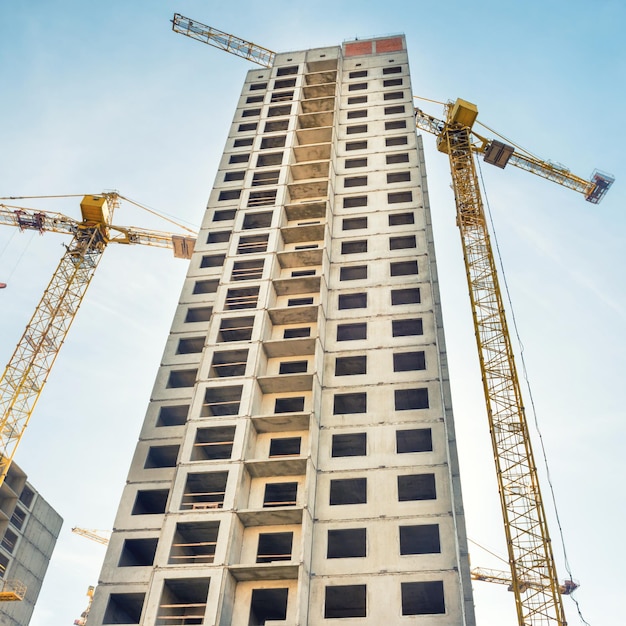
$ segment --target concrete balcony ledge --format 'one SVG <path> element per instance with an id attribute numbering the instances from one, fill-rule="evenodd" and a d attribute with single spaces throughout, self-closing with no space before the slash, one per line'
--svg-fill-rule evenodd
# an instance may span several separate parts
<path id="1" fill-rule="evenodd" d="M 284 457 L 278 458 L 255 460 L 245 461 L 245 466 L 251 477 L 256 478 L 261 477 L 284 476 L 301 476 L 306 474 L 307 458 L 303 457 Z"/>
<path id="2" fill-rule="evenodd" d="M 308 98 L 300 102 L 303 115 L 304 114 L 313 113 L 330 112 L 335 110 L 336 102 L 333 91 L 333 95 L 314 98 Z"/>
<path id="3" fill-rule="evenodd" d="M 315 353 L 316 337 L 307 337 L 305 338 L 284 339 L 272 340 L 263 342 L 263 347 L 266 354 L 269 358 L 290 356 L 311 355 Z"/>
<path id="4" fill-rule="evenodd" d="M 331 111 L 308 113 L 303 113 L 298 115 L 298 119 L 299 129 L 307 129 L 327 127 L 332 126 L 334 118 L 334 113 L 331 109 Z"/>
<path id="5" fill-rule="evenodd" d="M 320 287 L 321 277 L 319 276 L 310 276 L 274 279 L 273 284 L 274 288 L 278 296 L 293 295 L 308 293 L 319 293 Z"/>
<path id="6" fill-rule="evenodd" d="M 303 517 L 303 507 L 299 506 L 294 506 L 290 507 L 279 507 L 260 509 L 254 509 L 240 510 L 236 511 L 239 518 L 246 527 L 260 526 L 283 525 L 301 524 Z"/>
<path id="7" fill-rule="evenodd" d="M 311 390 L 313 385 L 313 374 L 279 374 L 271 376 L 261 376 L 256 379 L 263 393 L 276 393 Z"/>
<path id="8" fill-rule="evenodd" d="M 325 143 L 313 144 L 294 147 L 294 155 L 297 164 L 308 162 L 311 162 L 330 159 L 331 153 L 331 145 L 330 141 Z"/>
<path id="9" fill-rule="evenodd" d="M 332 126 L 325 127 L 308 129 L 300 129 L 296 130 L 296 135 L 298 146 L 299 146 L 332 142 L 333 130 Z"/>
<path id="10" fill-rule="evenodd" d="M 285 413 L 283 414 L 272 414 L 252 417 L 251 419 L 257 433 L 278 432 L 300 431 L 309 429 L 310 413 Z"/>
<path id="11" fill-rule="evenodd" d="M 229 566 L 229 571 L 237 581 L 274 580 L 298 579 L 299 563 L 293 562 L 277 562 L 275 563 L 262 563 L 249 565 L 243 564 Z M 284 626 L 284 621 L 272 622 Z M 264 622 L 266 626 L 271 622 Z"/>
<path id="12" fill-rule="evenodd" d="M 330 169 L 330 160 L 310 160 L 303 163 L 295 164 L 290 167 L 290 172 L 292 180 L 296 181 L 312 179 L 328 178 Z"/>
<path id="13" fill-rule="evenodd" d="M 309 322 L 316 322 L 318 317 L 319 305 L 304 305 L 300 306 L 285 307 L 269 309 L 268 312 L 271 320 L 274 325 L 281 325 L 302 323 Z"/>
<path id="14" fill-rule="evenodd" d="M 317 84 L 308 85 L 303 87 L 303 100 L 312 100 L 320 98 L 330 97 L 334 98 L 337 88 L 337 82 L 324 82 Z"/>
<path id="15" fill-rule="evenodd" d="M 337 69 L 324 69 L 320 71 L 306 73 L 304 78 L 306 86 L 323 84 L 330 83 L 335 83 L 337 80 Z"/>
<path id="16" fill-rule="evenodd" d="M 327 178 L 319 178 L 295 183 L 287 184 L 290 201 L 307 200 L 327 199 L 329 182 Z"/>
<path id="17" fill-rule="evenodd" d="M 278 260 L 281 268 L 312 266 L 317 266 L 321 265 L 323 248 L 312 248 L 310 249 L 286 251 L 277 253 Z"/>
<path id="18" fill-rule="evenodd" d="M 325 223 L 319 223 L 321 224 L 298 225 L 282 227 L 281 229 L 281 233 L 283 240 L 286 244 L 313 241 L 321 241 L 324 237 Z"/>

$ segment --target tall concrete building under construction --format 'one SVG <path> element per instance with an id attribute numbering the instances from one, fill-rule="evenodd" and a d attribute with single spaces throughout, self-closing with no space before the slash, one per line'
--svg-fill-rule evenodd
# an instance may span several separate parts
<path id="1" fill-rule="evenodd" d="M 250 70 L 245 81 L 124 490 L 88 624 L 280 626 L 351 624 L 409 624 L 469 626 L 475 625 L 452 413 L 422 146 L 413 119 L 412 92 L 404 37 L 395 36 L 277 55 L 273 68 Z"/>

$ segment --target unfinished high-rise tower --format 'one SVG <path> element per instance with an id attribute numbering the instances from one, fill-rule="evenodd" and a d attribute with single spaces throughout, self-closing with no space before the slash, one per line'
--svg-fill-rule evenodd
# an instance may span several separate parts
<path id="1" fill-rule="evenodd" d="M 121 501 L 88 624 L 280 626 L 351 624 L 475 625 L 423 152 L 414 124 L 411 86 L 404 37 L 395 36 L 277 55 L 272 69 L 251 69 L 244 84 Z"/>

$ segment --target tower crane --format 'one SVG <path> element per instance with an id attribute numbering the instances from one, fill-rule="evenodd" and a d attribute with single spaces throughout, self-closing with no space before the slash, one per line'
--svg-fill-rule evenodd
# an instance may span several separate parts
<path id="1" fill-rule="evenodd" d="M 577 176 L 561 166 L 542 160 L 497 140 L 487 140 L 472 129 L 478 113 L 475 105 L 460 99 L 445 106 L 446 120 L 440 120 L 415 109 L 416 128 L 436 135 L 438 149 L 449 156 L 456 207 L 465 265 L 497 477 L 511 572 L 510 583 L 514 595 L 519 626 L 567 626 L 561 597 L 567 590 L 559 584 L 517 371 L 478 181 L 474 156 L 483 155 L 486 162 L 504 168 L 508 163 L 583 194 L 587 201 L 597 204 L 604 197 L 615 178 L 596 170 L 589 181 Z M 271 67 L 275 53 L 175 13 L 172 23 L 174 31 L 219 48 L 265 67 Z"/>
<path id="2" fill-rule="evenodd" d="M 95 272 L 104 251 L 109 243 L 147 245 L 173 249 L 175 257 L 190 259 L 196 236 L 175 234 L 132 227 L 115 226 L 112 222 L 114 210 L 119 204 L 121 196 L 114 192 L 84 196 L 81 202 L 82 221 L 60 214 L 0 204 L 0 225 L 10 225 L 25 230 L 70 234 L 72 238 L 39 303 L 0 379 L 0 487 L 4 481 L 17 448 L 53 365 Z"/>

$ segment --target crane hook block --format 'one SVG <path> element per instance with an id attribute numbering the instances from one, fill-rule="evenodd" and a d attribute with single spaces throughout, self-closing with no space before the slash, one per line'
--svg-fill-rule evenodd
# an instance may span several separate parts
<path id="1" fill-rule="evenodd" d="M 593 185 L 589 191 L 585 195 L 585 199 L 594 204 L 598 204 L 606 194 L 615 180 L 615 177 L 609 174 L 596 170 L 592 173 L 591 182 Z"/>
<path id="2" fill-rule="evenodd" d="M 514 151 L 514 147 L 493 139 L 489 144 L 485 151 L 484 158 L 485 162 L 496 166 L 500 168 L 504 169 Z"/>

